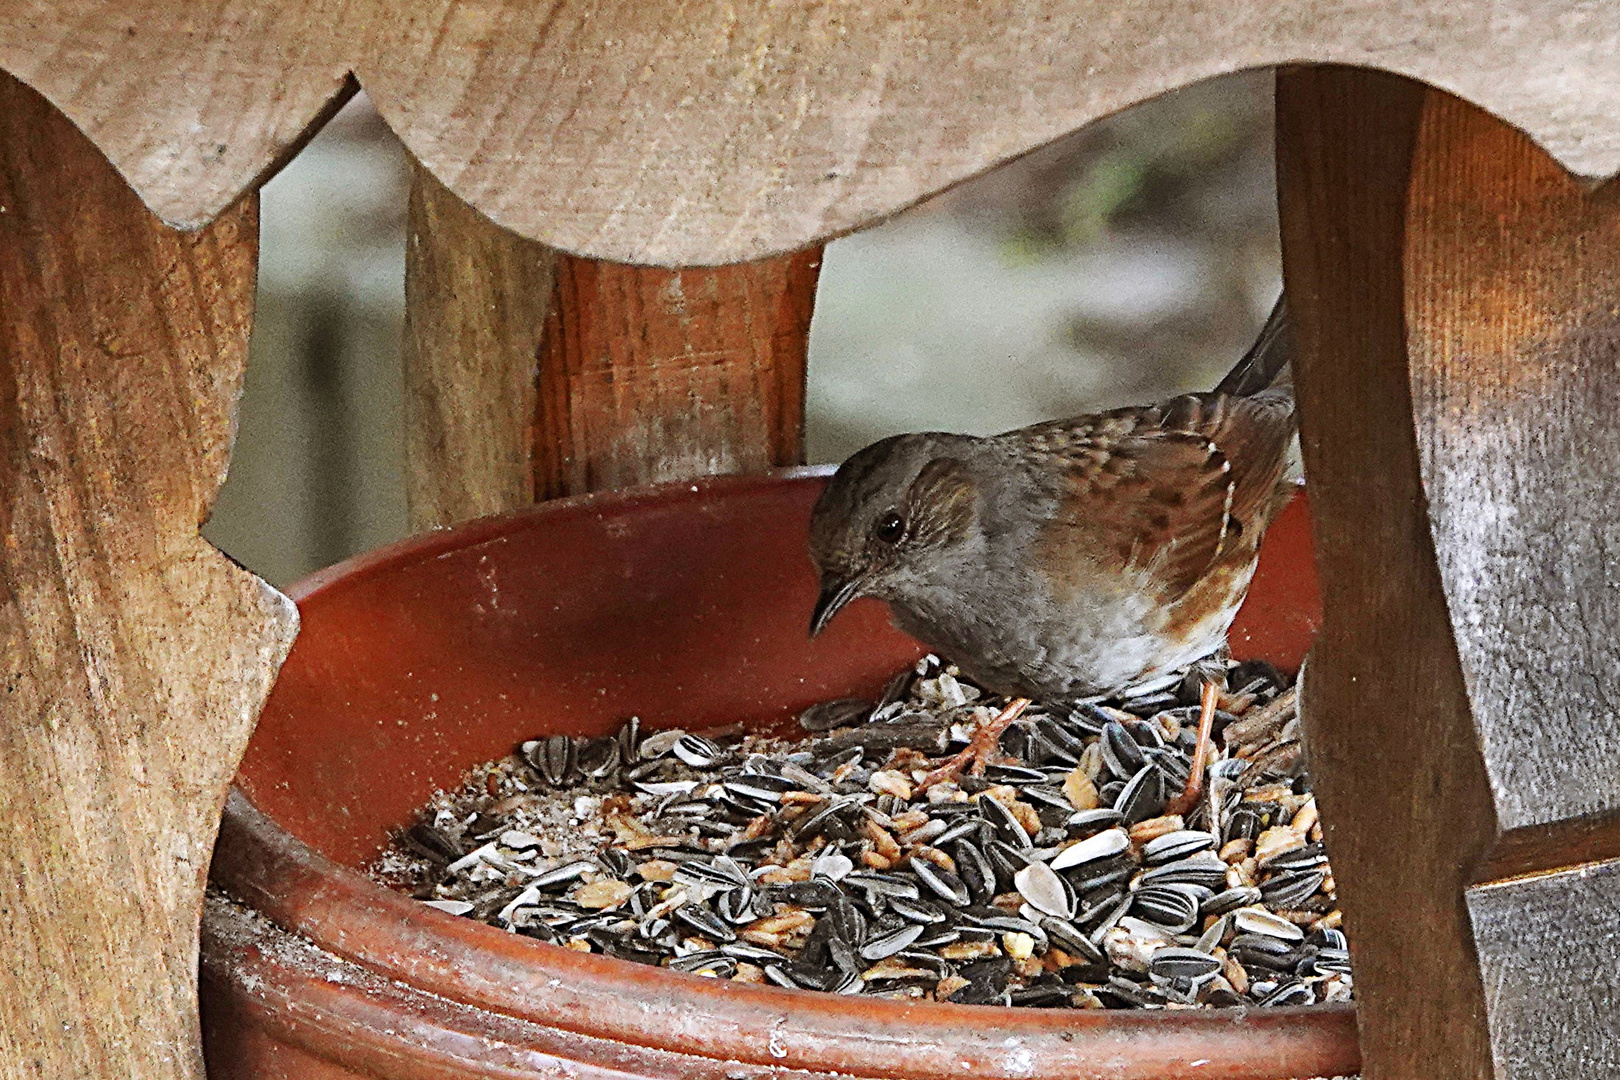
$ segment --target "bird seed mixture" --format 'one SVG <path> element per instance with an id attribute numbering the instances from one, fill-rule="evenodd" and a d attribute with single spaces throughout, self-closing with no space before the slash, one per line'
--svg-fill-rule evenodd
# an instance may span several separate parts
<path id="1" fill-rule="evenodd" d="M 375 878 L 445 911 L 568 948 L 710 977 L 846 994 L 1037 1007 L 1122 1008 L 1307 1004 L 1351 999 L 1352 975 L 1314 800 L 1302 771 L 1293 689 L 1268 664 L 1249 662 L 1231 667 L 1203 795 L 1185 818 L 1163 813 L 1187 778 L 1196 735 L 1198 686 L 1191 677 L 1077 707 L 1031 708 L 1002 736 L 1003 759 L 980 776 L 920 783 L 1004 704 L 929 656 L 894 678 L 880 701 L 831 700 L 802 714 L 803 740 L 763 739 L 732 731 L 642 731 L 634 718 L 613 738 L 536 738 L 505 759 L 475 767 L 460 790 L 441 793 L 371 866 Z"/>

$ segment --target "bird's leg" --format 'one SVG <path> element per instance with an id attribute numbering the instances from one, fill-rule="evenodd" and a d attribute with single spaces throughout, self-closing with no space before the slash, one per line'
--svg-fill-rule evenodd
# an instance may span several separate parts
<path id="1" fill-rule="evenodd" d="M 1206 675 L 1201 687 L 1199 724 L 1197 738 L 1188 779 L 1182 792 L 1166 806 L 1165 814 L 1184 815 L 1195 805 L 1201 792 L 1209 753 L 1213 722 L 1220 688 L 1220 683 Z"/>
<path id="2" fill-rule="evenodd" d="M 942 781 L 956 779 L 965 765 L 973 762 L 972 775 L 982 775 L 985 765 L 998 751 L 1001 736 L 1006 729 L 1032 702 L 1029 698 L 1019 697 L 1009 702 L 1000 713 L 979 728 L 966 748 L 924 777 L 919 786 L 924 789 Z"/>

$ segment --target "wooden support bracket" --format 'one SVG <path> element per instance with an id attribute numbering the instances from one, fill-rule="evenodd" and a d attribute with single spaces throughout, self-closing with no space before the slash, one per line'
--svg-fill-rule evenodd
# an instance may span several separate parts
<path id="1" fill-rule="evenodd" d="M 224 479 L 247 348 L 257 249 L 257 203 L 251 196 L 199 232 L 184 235 L 161 224 L 82 134 L 33 91 L 0 73 L 0 688 L 0 1052 L 0 1074 L 9 1078 L 201 1078 L 196 989 L 198 926 L 205 877 L 225 791 L 297 623 L 294 605 L 201 540 L 198 532 Z"/>
<path id="2" fill-rule="evenodd" d="M 1284 70 L 1278 82 L 1278 150 L 1285 275 L 1299 335 L 1302 433 L 1323 585 L 1325 621 L 1310 662 L 1303 709 L 1310 759 L 1353 946 L 1365 1080 L 1583 1079 L 1620 1074 L 1620 936 L 1613 931 L 1620 904 L 1620 747 L 1610 697 L 1620 685 L 1620 487 L 1612 479 L 1620 453 L 1620 191 L 1582 187 L 1520 133 L 1465 102 L 1396 76 L 1340 67 Z"/>

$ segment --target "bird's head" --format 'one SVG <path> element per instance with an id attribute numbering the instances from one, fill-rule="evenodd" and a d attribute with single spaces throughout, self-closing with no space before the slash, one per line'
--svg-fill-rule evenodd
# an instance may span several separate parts
<path id="1" fill-rule="evenodd" d="M 810 635 L 816 636 L 847 603 L 862 595 L 903 603 L 908 586 L 935 581 L 950 573 L 950 554 L 968 541 L 977 528 L 978 496 L 966 458 L 972 451 L 972 438 L 936 433 L 893 436 L 859 451 L 840 466 L 814 508 L 810 531 L 810 552 L 820 575 L 820 592 L 811 618 Z"/>

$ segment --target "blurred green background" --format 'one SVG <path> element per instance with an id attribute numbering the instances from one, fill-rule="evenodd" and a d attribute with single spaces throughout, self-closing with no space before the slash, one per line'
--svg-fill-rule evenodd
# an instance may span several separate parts
<path id="1" fill-rule="evenodd" d="M 1213 80 L 1149 102 L 1077 132 L 827 248 L 810 343 L 807 438 L 811 462 L 837 461 L 877 438 L 905 430 L 940 429 L 982 433 L 1212 385 L 1254 336 L 1280 285 L 1272 148 L 1272 76 L 1257 72 Z M 230 480 L 204 533 L 222 549 L 276 585 L 405 534 L 401 354 L 407 168 L 404 150 L 361 94 L 264 188 L 258 310 Z"/>

